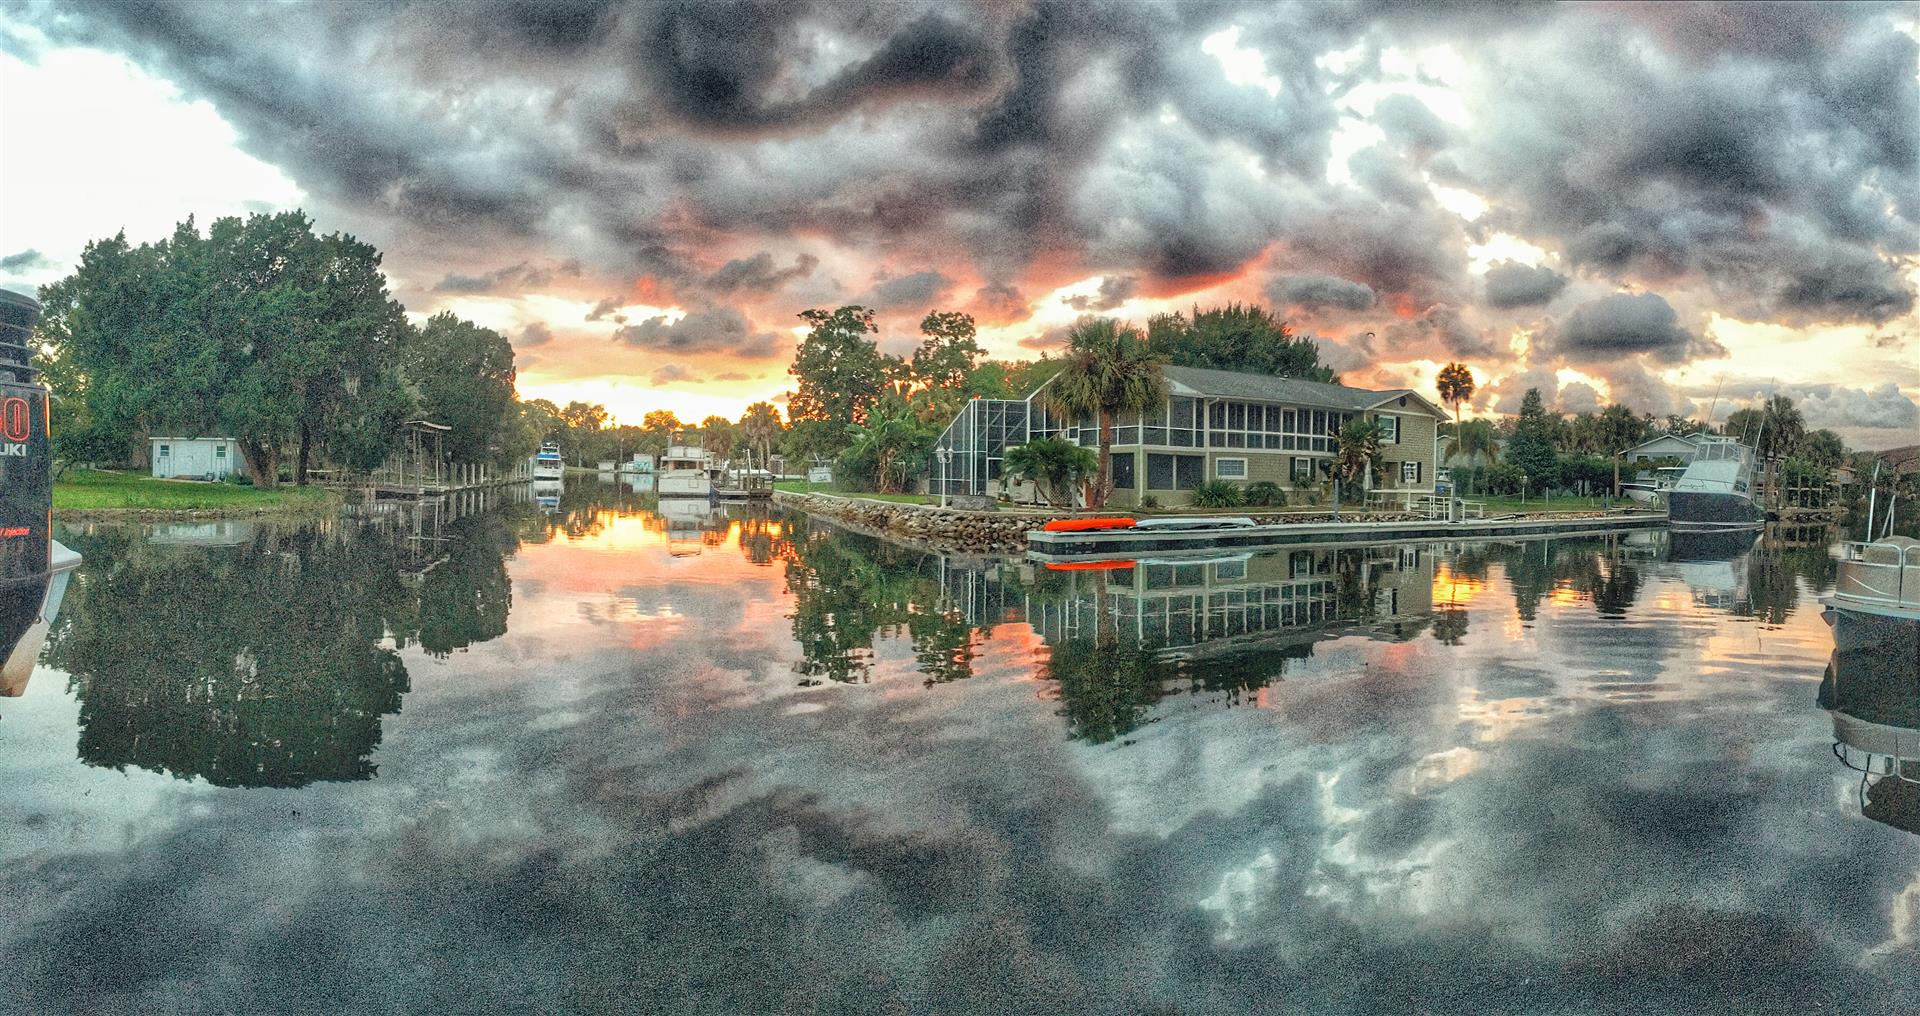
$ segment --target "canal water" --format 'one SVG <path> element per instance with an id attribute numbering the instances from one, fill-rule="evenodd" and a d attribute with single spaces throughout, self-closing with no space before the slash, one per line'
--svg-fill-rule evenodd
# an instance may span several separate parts
<path id="1" fill-rule="evenodd" d="M 438 1012 L 644 1013 L 1909 1012 L 1920 1010 L 1920 808 L 1889 779 L 1865 779 L 1835 755 L 1833 639 L 1817 601 L 1835 576 L 1825 532 L 1698 546 L 1660 535 L 1303 551 L 1069 571 L 913 551 L 775 510 L 669 504 L 588 482 L 544 502 L 506 494 L 428 509 L 394 506 L 327 523 L 70 527 L 61 538 L 85 555 L 24 694 L 0 702 L 0 1009 L 31 1013 Z M 1911 653 L 1878 674 L 1882 725 L 1920 739 Z"/>

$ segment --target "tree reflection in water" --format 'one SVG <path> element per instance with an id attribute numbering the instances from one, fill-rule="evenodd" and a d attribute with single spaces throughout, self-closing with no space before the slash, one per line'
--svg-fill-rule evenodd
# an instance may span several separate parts
<path id="1" fill-rule="evenodd" d="M 224 786 L 283 787 L 372 778 L 383 717 L 399 710 L 410 680 L 398 650 L 416 643 L 435 656 L 498 637 L 505 630 L 512 592 L 503 559 L 517 548 L 513 513 L 489 512 L 451 523 L 433 543 L 443 552 L 423 564 L 413 553 L 404 526 L 328 522 L 296 529 L 264 527 L 232 546 L 177 546 L 148 542 L 146 533 L 132 527 L 105 527 L 70 538 L 87 562 L 49 639 L 46 662 L 67 672 L 80 705 L 79 756 L 90 765 L 120 769 L 129 765 Z"/>

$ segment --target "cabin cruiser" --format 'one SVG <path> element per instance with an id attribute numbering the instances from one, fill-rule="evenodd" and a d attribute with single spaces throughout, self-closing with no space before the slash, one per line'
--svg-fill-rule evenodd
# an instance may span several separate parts
<path id="1" fill-rule="evenodd" d="M 707 498 L 716 494 L 716 475 L 719 471 L 708 451 L 702 447 L 671 445 L 661 458 L 655 481 L 658 494 L 663 498 L 678 497 L 690 497 Z"/>
<path id="2" fill-rule="evenodd" d="M 31 366 L 30 332 L 40 313 L 40 304 L 28 296 L 0 289 L 0 696 L 22 695 L 73 571 L 81 562 L 80 556 L 54 539 L 51 532 L 51 458 L 48 391 L 38 380 L 38 371 Z"/>
<path id="3" fill-rule="evenodd" d="M 1669 493 L 1676 485 L 1684 472 L 1684 467 L 1665 466 L 1649 471 L 1643 471 L 1633 478 L 1622 482 L 1621 490 L 1624 495 L 1636 503 L 1653 506 L 1664 504 Z"/>
<path id="4" fill-rule="evenodd" d="M 1731 438 L 1713 437 L 1702 440 L 1693 459 L 1667 494 L 1669 519 L 1676 529 L 1710 530 L 1721 529 L 1758 529 L 1764 526 L 1766 514 L 1753 498 L 1752 479 L 1754 460 L 1752 449 Z"/>
<path id="5" fill-rule="evenodd" d="M 542 444 L 534 459 L 532 477 L 536 480 L 561 480 L 564 474 L 564 460 L 557 442 L 547 442 Z"/>

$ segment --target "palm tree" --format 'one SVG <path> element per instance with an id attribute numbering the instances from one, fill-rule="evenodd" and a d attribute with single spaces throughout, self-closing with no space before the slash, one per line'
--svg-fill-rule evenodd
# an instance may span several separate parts
<path id="1" fill-rule="evenodd" d="M 1456 362 L 1448 362 L 1439 373 L 1436 381 L 1437 391 L 1443 402 L 1450 404 L 1453 409 L 1456 438 L 1460 423 L 1460 405 L 1471 398 L 1477 387 L 1471 371 L 1463 364 Z M 1450 483 L 1450 499 L 1458 501 L 1458 483 Z"/>
<path id="2" fill-rule="evenodd" d="M 1070 488 L 1072 483 L 1094 472 L 1098 464 L 1094 453 L 1066 440 L 1055 437 L 1035 440 L 1006 449 L 1002 466 L 1003 475 L 1012 478 L 1022 478 L 1035 481 L 1044 486 L 1049 505 L 1057 506 L 1054 492 Z"/>
<path id="3" fill-rule="evenodd" d="M 1111 488 L 1110 462 L 1114 419 L 1118 414 L 1143 412 L 1165 402 L 1169 392 L 1161 370 L 1164 360 L 1148 351 L 1144 336 L 1138 329 L 1111 318 L 1085 318 L 1069 332 L 1065 366 L 1048 386 L 1046 398 L 1050 407 L 1073 420 L 1097 419 L 1099 429 L 1096 474 L 1090 486 L 1089 507 L 1103 507 Z"/>
<path id="4" fill-rule="evenodd" d="M 871 461 L 876 488 L 882 493 L 895 492 L 905 485 L 906 463 L 914 460 L 916 451 L 922 455 L 930 448 L 933 438 L 931 432 L 917 422 L 903 401 L 887 400 L 868 411 L 866 422 L 850 427 L 851 442 L 845 454 L 854 458 Z"/>
<path id="5" fill-rule="evenodd" d="M 735 436 L 732 423 L 724 417 L 717 415 L 710 415 L 702 420 L 699 426 L 703 447 L 718 460 L 728 460 L 735 442 Z"/>
<path id="6" fill-rule="evenodd" d="M 1383 442 L 1383 426 L 1379 421 L 1365 417 L 1354 417 L 1330 436 L 1336 441 L 1332 466 L 1334 481 L 1334 515 L 1339 516 L 1342 486 L 1364 476 L 1379 453 Z"/>
<path id="7" fill-rule="evenodd" d="M 772 445 L 781 430 L 781 419 L 778 411 L 771 403 L 760 401 L 749 405 L 738 422 L 737 426 L 749 449 L 756 451 L 762 468 L 770 461 Z"/>

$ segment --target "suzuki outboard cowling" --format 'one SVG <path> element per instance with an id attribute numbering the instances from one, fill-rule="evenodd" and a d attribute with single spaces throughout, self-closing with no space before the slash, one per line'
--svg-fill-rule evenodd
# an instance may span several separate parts
<path id="1" fill-rule="evenodd" d="M 22 691 L 58 599 L 49 610 L 49 593 L 55 584 L 63 592 L 67 572 L 77 563 L 70 551 L 56 547 L 51 535 L 51 461 L 48 394 L 32 364 L 30 339 L 41 309 L 36 299 L 0 288 L 0 694 L 17 695 Z"/>

